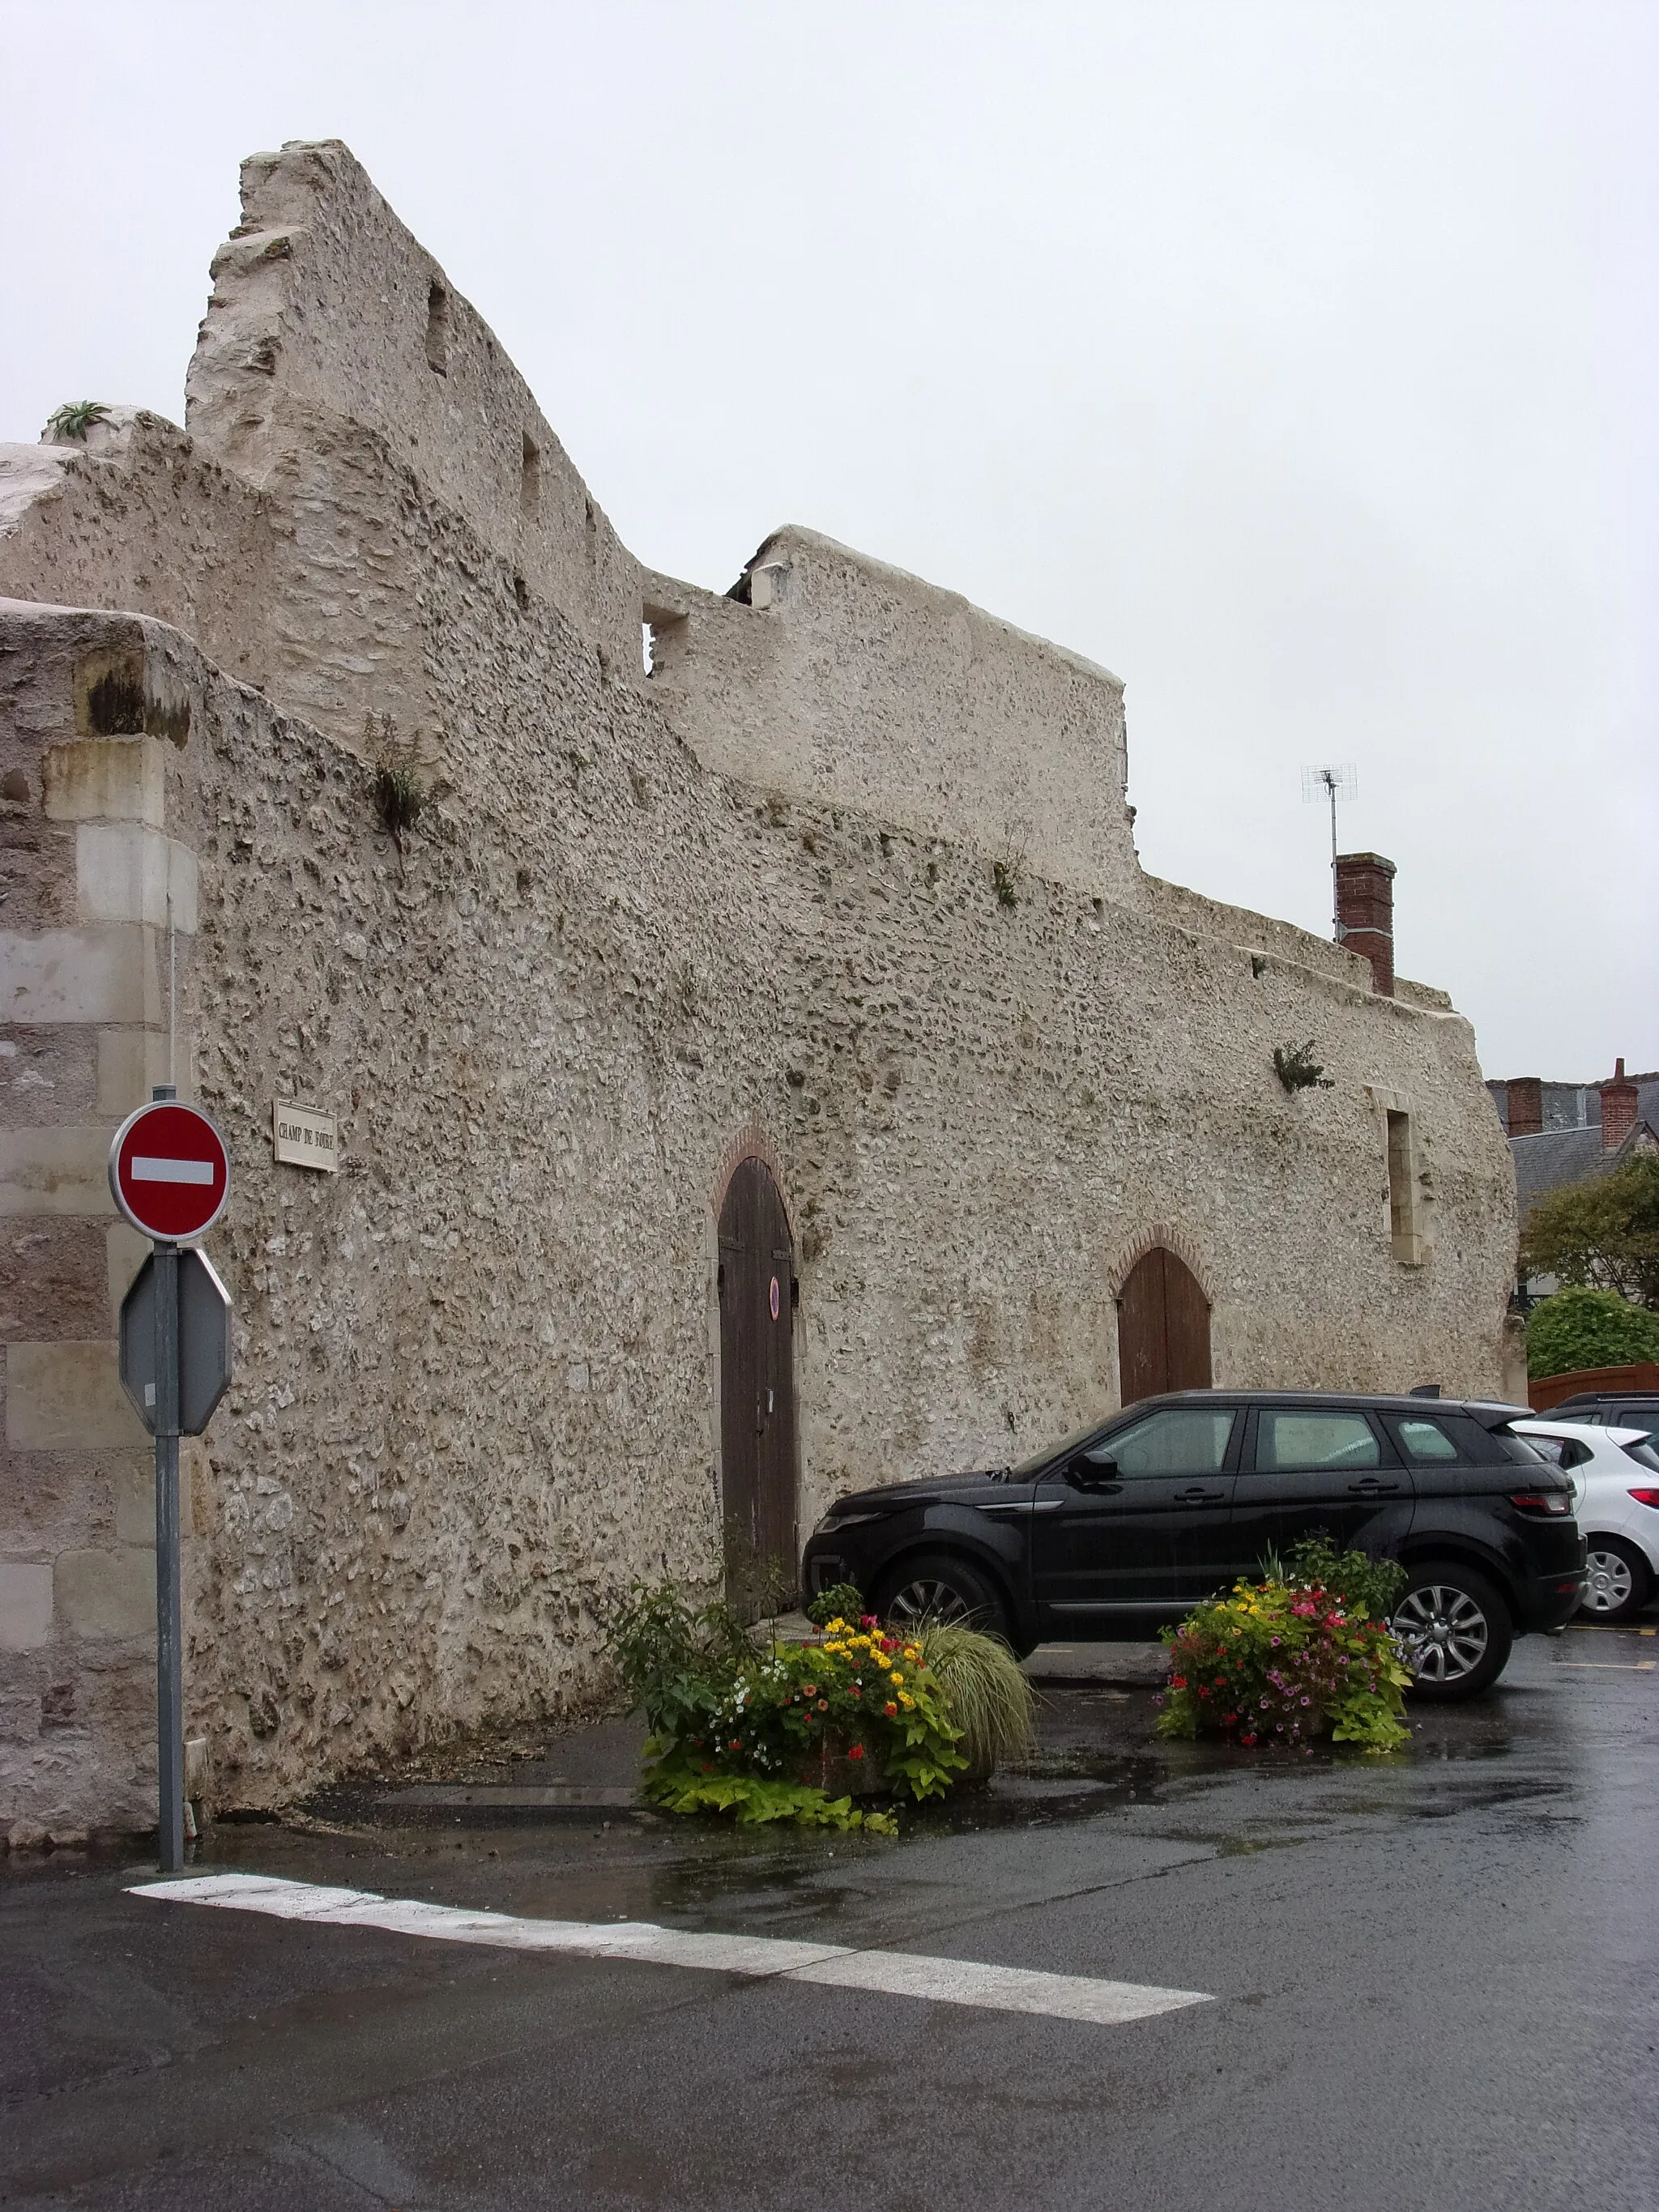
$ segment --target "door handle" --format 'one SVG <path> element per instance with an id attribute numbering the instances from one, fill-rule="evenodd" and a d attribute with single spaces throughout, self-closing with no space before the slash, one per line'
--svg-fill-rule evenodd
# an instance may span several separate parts
<path id="1" fill-rule="evenodd" d="M 1368 1498 L 1396 1493 L 1401 1486 L 1397 1483 L 1382 1483 L 1373 1477 L 1348 1485 L 1348 1494 Z"/>
<path id="2" fill-rule="evenodd" d="M 1221 1501 L 1227 1495 L 1223 1489 L 1210 1489 L 1194 1485 L 1182 1492 L 1174 1493 L 1174 1502 L 1185 1504 Z"/>

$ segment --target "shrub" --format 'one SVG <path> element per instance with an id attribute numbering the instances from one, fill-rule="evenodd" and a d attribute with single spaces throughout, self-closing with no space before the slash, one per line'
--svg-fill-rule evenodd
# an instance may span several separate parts
<path id="1" fill-rule="evenodd" d="M 674 1584 L 634 1585 L 627 1605 L 611 1626 L 607 1639 L 609 1651 L 653 1735 L 672 1740 L 707 1723 L 735 1674 L 755 1656 L 745 1628 L 732 1608 L 718 1600 L 694 1608 Z"/>
<path id="2" fill-rule="evenodd" d="M 1571 1285 L 1540 1301 L 1528 1316 L 1527 1337 L 1528 1376 L 1535 1379 L 1579 1370 L 1659 1358 L 1659 1317 L 1610 1290 Z"/>
<path id="3" fill-rule="evenodd" d="M 807 1619 L 820 1629 L 837 1617 L 857 1619 L 861 1616 L 863 1600 L 858 1588 L 848 1582 L 830 1585 L 810 1601 L 805 1609 Z"/>
<path id="4" fill-rule="evenodd" d="M 1328 1719 L 1334 1739 L 1378 1752 L 1394 1750 L 1407 1740 L 1402 1698 L 1411 1680 L 1381 1610 L 1392 1603 L 1404 1581 L 1403 1571 L 1317 1542 L 1296 1547 L 1291 1564 L 1254 1584 L 1240 1581 L 1229 1596 L 1202 1605 L 1163 1637 L 1170 1648 L 1170 1675 L 1157 1729 L 1166 1738 L 1215 1734 L 1244 1746 L 1306 1748 Z M 1317 1578 L 1328 1565 L 1332 1581 Z"/>
<path id="5" fill-rule="evenodd" d="M 672 1585 L 635 1589 L 610 1635 L 610 1650 L 649 1724 L 643 1792 L 669 1810 L 726 1810 L 744 1822 L 782 1819 L 892 1832 L 890 1815 L 853 1810 L 848 1798 L 831 1798 L 812 1778 L 826 1748 L 856 1762 L 866 1759 L 893 1791 L 918 1800 L 942 1793 L 968 1765 L 945 1692 L 915 1643 L 884 1634 L 873 1619 L 830 1618 L 822 1644 L 756 1650 L 735 1613 L 722 1603 L 693 1608 Z"/>
<path id="6" fill-rule="evenodd" d="M 1540 1195 L 1529 1208 L 1520 1243 L 1520 1269 L 1523 1277 L 1553 1276 L 1563 1285 L 1612 1291 L 1650 1310 L 1659 1311 L 1659 1155 L 1637 1154 L 1612 1173 L 1591 1177 Z"/>
<path id="7" fill-rule="evenodd" d="M 1024 1756 L 1030 1748 L 1036 1703 L 1032 1688 L 1007 1646 L 1000 1639 L 958 1624 L 925 1622 L 917 1627 L 914 1638 L 927 1666 L 945 1690 L 953 1720 L 963 1733 L 962 1748 L 971 1771 L 984 1773 L 1003 1758 Z"/>

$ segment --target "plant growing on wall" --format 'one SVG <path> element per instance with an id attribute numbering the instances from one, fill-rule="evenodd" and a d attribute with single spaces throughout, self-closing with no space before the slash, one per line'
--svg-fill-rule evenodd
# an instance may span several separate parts
<path id="1" fill-rule="evenodd" d="M 61 405 L 48 417 L 46 428 L 56 439 L 84 443 L 88 431 L 108 419 L 111 409 L 104 403 L 84 400 Z"/>
<path id="2" fill-rule="evenodd" d="M 1534 1304 L 1527 1320 L 1528 1372 L 1531 1379 L 1659 1358 L 1659 1316 L 1612 1291 L 1582 1285 L 1569 1286 Z"/>
<path id="3" fill-rule="evenodd" d="M 1325 1077 L 1323 1066 L 1314 1058 L 1314 1041 L 1310 1039 L 1299 1045 L 1282 1046 L 1273 1048 L 1273 1063 L 1277 1077 L 1288 1095 L 1308 1087 L 1333 1088 L 1333 1082 Z"/>
<path id="4" fill-rule="evenodd" d="M 414 770 L 414 747 L 399 744 L 392 716 L 386 714 L 376 719 L 373 714 L 365 717 L 365 744 L 378 756 L 374 773 L 373 794 L 380 826 L 396 845 L 401 863 L 404 854 L 404 837 L 416 823 L 428 799 Z"/>

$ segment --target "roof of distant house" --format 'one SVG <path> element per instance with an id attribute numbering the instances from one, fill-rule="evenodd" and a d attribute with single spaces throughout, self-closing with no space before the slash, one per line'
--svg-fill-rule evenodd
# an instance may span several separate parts
<path id="1" fill-rule="evenodd" d="M 1540 1133 L 1510 1139 L 1516 1169 L 1518 1210 L 1523 1221 L 1534 1200 L 1565 1185 L 1600 1176 L 1626 1164 L 1638 1152 L 1659 1152 L 1659 1133 L 1653 1123 L 1640 1115 L 1623 1142 L 1609 1152 L 1601 1147 L 1600 1124 L 1569 1128 L 1547 1128 Z"/>

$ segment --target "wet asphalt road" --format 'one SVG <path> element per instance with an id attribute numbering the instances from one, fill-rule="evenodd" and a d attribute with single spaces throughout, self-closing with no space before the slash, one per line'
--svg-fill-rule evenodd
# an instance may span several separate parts
<path id="1" fill-rule="evenodd" d="M 1280 1765 L 1151 1741 L 1149 1693 L 1107 1685 L 1054 1689 L 1035 1771 L 891 1842 L 473 1812 L 336 1832 L 220 1826 L 203 1863 L 530 1915 L 810 1938 L 1204 1990 L 1214 2003 L 1104 2027 L 659 1965 L 509 1954 L 361 1929 L 307 1926 L 126 1895 L 143 1867 L 94 1853 L 14 1864 L 1 1878 L 0 2203 L 9 2205 L 505 2212 L 510 2208 L 822 2208 L 854 2197 L 894 2212 L 936 2208 L 1136 2208 L 1136 2212 L 1452 2212 L 1659 2207 L 1658 1638 L 1585 1630 L 1522 1643 L 1497 1693 L 1475 1706 L 1425 1717 L 1412 1754 L 1385 1763 L 1326 1754 Z"/>

